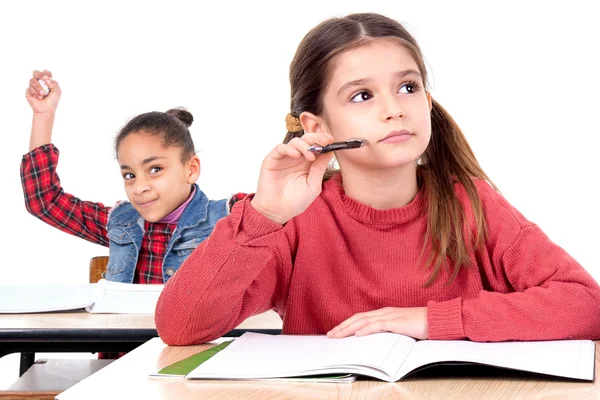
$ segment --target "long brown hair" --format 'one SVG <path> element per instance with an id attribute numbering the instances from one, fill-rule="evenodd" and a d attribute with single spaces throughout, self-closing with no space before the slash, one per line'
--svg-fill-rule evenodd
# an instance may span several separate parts
<path id="1" fill-rule="evenodd" d="M 482 203 L 473 179 L 484 179 L 497 189 L 482 169 L 462 132 L 454 120 L 440 104 L 433 100 L 431 114 L 431 139 L 425 152 L 418 161 L 417 170 L 418 183 L 424 190 L 428 204 L 427 227 L 422 255 L 428 246 L 431 250 L 426 264 L 433 270 L 425 286 L 433 283 L 442 268 L 450 260 L 454 266 L 448 284 L 454 280 L 462 267 L 470 264 L 468 246 L 482 247 L 487 228 L 483 215 Z M 399 22 L 375 13 L 361 13 L 326 20 L 311 30 L 300 43 L 290 67 L 291 105 L 291 114 L 297 118 L 305 110 L 319 116 L 323 114 L 323 96 L 332 66 L 331 60 L 337 55 L 349 49 L 363 45 L 377 38 L 392 38 L 408 50 L 417 64 L 426 86 L 427 82 L 426 70 L 421 51 L 416 41 Z M 467 225 L 463 208 L 454 191 L 454 183 L 460 183 L 465 189 L 474 212 L 475 220 L 475 236 Z M 287 132 L 284 143 L 288 142 L 295 137 L 301 137 L 305 132 Z M 326 178 L 331 176 L 332 171 L 328 171 Z"/>

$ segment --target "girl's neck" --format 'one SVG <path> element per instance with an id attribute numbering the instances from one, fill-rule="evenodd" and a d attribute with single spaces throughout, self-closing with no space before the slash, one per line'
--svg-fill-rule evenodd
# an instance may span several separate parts
<path id="1" fill-rule="evenodd" d="M 347 195 L 363 204 L 368 205 L 376 209 L 382 210 L 403 207 L 409 204 L 414 198 L 418 191 L 416 167 L 413 163 L 391 170 L 350 170 L 341 169 L 344 190 Z"/>
<path id="2" fill-rule="evenodd" d="M 158 221 L 160 223 L 177 224 L 181 216 L 185 210 L 187 206 L 192 199 L 195 193 L 195 187 L 196 186 L 192 185 L 191 193 L 187 199 L 173 211 Z"/>

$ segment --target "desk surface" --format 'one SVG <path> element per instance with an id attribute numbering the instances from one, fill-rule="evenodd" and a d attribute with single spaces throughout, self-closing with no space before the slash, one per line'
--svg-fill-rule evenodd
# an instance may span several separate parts
<path id="1" fill-rule="evenodd" d="M 0 314 L 0 329 L 103 329 L 155 329 L 154 318 L 154 314 L 93 314 L 83 311 L 79 312 L 59 312 L 28 314 Z"/>
<path id="2" fill-rule="evenodd" d="M 60 312 L 29 314 L 0 314 L 0 331 L 5 330 L 63 329 L 151 329 L 155 330 L 154 314 L 94 314 L 82 311 L 80 312 Z M 278 315 L 272 311 L 248 318 L 240 325 L 238 329 L 257 329 L 261 328 L 276 329 L 281 329 L 282 323 Z"/>
<path id="3" fill-rule="evenodd" d="M 93 314 L 85 312 L 58 312 L 56 313 L 24 314 L 0 314 L 0 357 L 15 352 L 26 353 L 49 352 L 127 352 L 153 338 L 158 336 L 154 322 L 154 316 L 150 314 Z M 245 330 L 276 330 L 281 329 L 282 321 L 276 313 L 271 311 L 249 318 L 234 330 L 228 333 L 229 336 L 239 336 Z M 30 365 L 26 365 L 21 369 L 25 370 Z"/>
<path id="4" fill-rule="evenodd" d="M 178 347 L 167 347 L 159 338 L 155 338 L 59 395 L 58 400 L 87 399 L 118 399 L 141 398 L 151 400 L 213 398 L 257 399 L 296 398 L 358 399 L 365 398 L 390 399 L 494 399 L 498 400 L 517 399 L 600 399 L 600 384 L 597 378 L 595 382 L 577 382 L 516 373 L 478 377 L 467 376 L 447 377 L 410 377 L 393 384 L 374 380 L 359 380 L 351 384 L 304 383 L 251 381 L 242 382 L 226 381 L 189 381 L 179 378 L 152 378 L 147 375 L 163 367 L 207 348 L 209 345 Z M 600 363 L 600 346 L 596 345 L 596 372 Z"/>

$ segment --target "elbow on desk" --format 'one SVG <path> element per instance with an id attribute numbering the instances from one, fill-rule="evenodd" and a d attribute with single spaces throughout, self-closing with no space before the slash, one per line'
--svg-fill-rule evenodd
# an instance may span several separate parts
<path id="1" fill-rule="evenodd" d="M 173 324 L 168 320 L 163 321 L 155 317 L 156 328 L 159 336 L 164 343 L 170 346 L 182 346 L 202 344 L 221 337 L 223 335 L 213 332 L 211 332 L 205 329 L 198 329 L 197 327 L 190 329 L 189 326 L 180 326 L 176 324 Z"/>
<path id="2" fill-rule="evenodd" d="M 166 345 L 177 346 L 194 345 L 208 342 L 220 337 L 225 333 L 211 329 L 214 325 L 205 323 L 199 318 L 194 318 L 184 313 L 180 310 L 164 309 L 157 307 L 155 315 L 155 325 L 159 336 Z"/>
<path id="3" fill-rule="evenodd" d="M 584 303 L 588 305 L 587 318 L 583 318 L 587 322 L 589 331 L 584 335 L 586 339 L 600 340 L 600 287 L 595 281 L 591 288 L 586 289 L 587 293 L 591 299 L 591 301 L 584 301 Z"/>
<path id="4" fill-rule="evenodd" d="M 565 296 L 564 308 L 556 311 L 560 314 L 555 322 L 549 329 L 558 329 L 559 333 L 555 335 L 557 339 L 577 339 L 600 340 L 600 286 L 590 278 L 588 282 L 583 281 L 581 282 L 569 283 L 569 290 Z"/>
<path id="5" fill-rule="evenodd" d="M 165 344 L 173 346 L 178 346 L 194 344 L 185 328 L 185 324 L 181 324 L 181 320 L 172 314 L 166 313 L 159 313 L 157 309 L 155 316 L 155 324 L 159 336 Z"/>

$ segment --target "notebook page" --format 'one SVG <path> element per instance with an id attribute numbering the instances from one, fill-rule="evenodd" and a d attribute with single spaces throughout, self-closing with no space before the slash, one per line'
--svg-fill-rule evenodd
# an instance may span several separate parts
<path id="1" fill-rule="evenodd" d="M 187 378 L 246 379 L 267 378 L 324 373 L 362 373 L 388 380 L 410 350 L 416 340 L 406 336 L 390 333 L 378 333 L 361 337 L 351 337 L 340 339 L 331 339 L 324 336 L 269 335 L 252 333 L 245 333 L 225 349 L 187 375 Z"/>
<path id="2" fill-rule="evenodd" d="M 120 313 L 143 314 L 153 314 L 159 297 L 165 285 L 137 284 L 133 284 L 114 282 L 102 280 L 97 284 L 104 289 L 100 291 L 93 305 L 88 311 L 92 313 Z"/>
<path id="3" fill-rule="evenodd" d="M 0 313 L 29 313 L 59 311 L 82 309 L 91 304 L 94 298 L 94 290 L 95 284 L 60 284 L 56 285 L 38 284 L 0 285 Z"/>
<path id="4" fill-rule="evenodd" d="M 418 342 L 404 364 L 395 376 L 399 379 L 418 367 L 432 363 L 449 361 L 472 362 L 513 369 L 576 379 L 593 380 L 594 372 L 595 347 L 593 342 L 588 340 L 565 340 L 559 341 L 502 342 L 498 343 L 482 343 L 466 341 L 424 341 Z"/>

